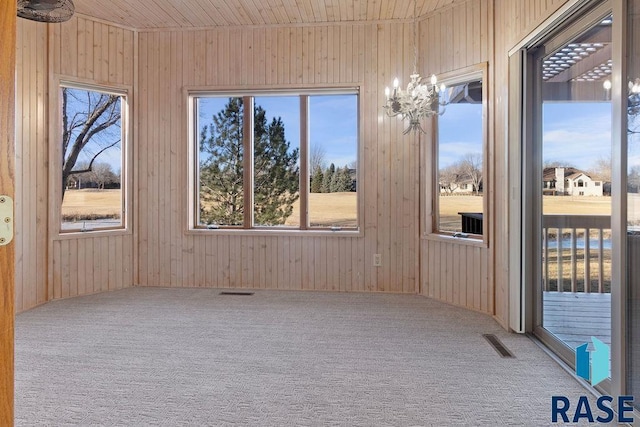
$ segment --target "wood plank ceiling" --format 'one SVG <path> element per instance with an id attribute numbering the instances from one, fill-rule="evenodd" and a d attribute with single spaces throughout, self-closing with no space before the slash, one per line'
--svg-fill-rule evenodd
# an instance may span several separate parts
<path id="1" fill-rule="evenodd" d="M 224 26 L 253 26 L 368 21 L 412 19 L 414 15 L 412 0 L 144 0 L 75 0 L 76 12 L 80 14 L 130 28 L 142 30 L 181 28 L 204 28 Z M 420 16 L 465 0 L 416 0 L 416 15 Z"/>

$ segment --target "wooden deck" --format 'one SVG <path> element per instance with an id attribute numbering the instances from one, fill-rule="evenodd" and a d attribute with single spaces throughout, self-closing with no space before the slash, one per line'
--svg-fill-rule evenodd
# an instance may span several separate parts
<path id="1" fill-rule="evenodd" d="M 611 294 L 606 293 L 543 292 L 544 305 L 543 316 L 543 327 L 555 335 L 570 347 L 574 348 L 586 342 L 591 342 L 591 335 L 610 345 L 611 343 Z"/>

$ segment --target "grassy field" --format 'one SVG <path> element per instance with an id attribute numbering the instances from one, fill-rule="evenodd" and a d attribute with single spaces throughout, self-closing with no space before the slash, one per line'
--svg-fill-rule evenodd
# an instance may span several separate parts
<path id="1" fill-rule="evenodd" d="M 85 189 L 81 190 L 67 190 L 63 200 L 61 212 L 64 219 L 84 218 L 88 219 L 105 218 L 119 218 L 121 214 L 121 190 L 108 190 Z"/>
<path id="2" fill-rule="evenodd" d="M 70 190 L 66 192 L 62 210 L 63 218 L 70 220 L 80 217 L 107 218 L 118 218 L 120 214 L 121 190 L 87 190 Z M 312 225 L 351 227 L 357 226 L 357 194 L 352 192 L 342 193 L 311 193 L 309 199 L 310 221 Z M 607 197 L 569 197 L 545 196 L 543 201 L 544 211 L 548 214 L 579 214 L 602 215 L 610 214 L 611 199 Z M 482 197 L 467 195 L 462 196 L 440 196 L 440 205 L 441 225 L 449 226 L 451 230 L 460 230 L 460 216 L 457 212 L 482 212 Z M 557 277 L 557 250 L 552 248 L 549 252 L 549 290 L 556 290 L 559 281 Z M 563 271 L 562 283 L 564 290 L 570 290 L 571 270 L 570 250 L 565 248 L 562 255 Z M 603 273 L 606 291 L 610 288 L 611 268 L 611 250 L 603 250 Z M 577 249 L 577 267 L 578 289 L 582 291 L 584 287 L 584 249 Z M 598 264 L 597 251 L 592 248 L 590 264 L 592 290 L 597 291 Z M 293 212 L 285 224 L 291 226 L 299 225 L 300 205 L 298 200 L 293 207 Z M 640 214 L 640 195 L 632 195 L 630 205 Z"/>
<path id="3" fill-rule="evenodd" d="M 569 196 L 543 196 L 543 210 L 545 214 L 554 214 L 577 215 L 581 214 L 590 215 L 611 215 L 611 197 Z M 460 231 L 461 223 L 459 212 L 483 212 L 482 197 L 470 195 L 455 195 L 453 196 L 441 196 L 439 200 L 440 210 L 440 229 L 456 231 Z M 634 197 L 633 203 L 637 206 L 636 212 L 640 215 L 640 197 Z"/>
<path id="4" fill-rule="evenodd" d="M 549 273 L 547 290 L 552 291 L 557 291 L 560 282 L 562 291 L 571 291 L 571 253 L 569 249 L 563 249 L 562 254 L 562 269 L 563 267 L 562 281 L 558 277 L 558 253 L 557 249 L 550 249 L 548 254 L 549 262 Z M 590 284 L 590 292 L 598 292 L 598 287 L 599 265 L 597 250 L 593 248 L 590 252 L 589 263 L 590 277 L 587 281 L 585 277 L 585 253 L 584 249 L 576 249 L 576 288 L 578 292 L 583 292 L 585 288 L 585 282 Z M 605 292 L 610 292 L 611 284 L 611 249 L 603 249 L 603 266 L 602 270 L 603 282 L 603 287 Z"/>
<path id="5" fill-rule="evenodd" d="M 340 192 L 338 193 L 310 193 L 309 198 L 309 218 L 311 226 L 326 226 L 357 227 L 357 193 L 353 192 Z M 293 226 L 299 225 L 300 211 L 300 203 L 299 200 L 294 203 L 292 215 L 286 220 L 285 224 Z"/>
<path id="6" fill-rule="evenodd" d="M 313 224 L 351 226 L 356 225 L 357 195 L 352 191 L 342 193 L 311 193 L 309 199 L 310 220 Z M 120 190 L 104 190 L 86 189 L 84 190 L 67 190 L 62 207 L 62 215 L 120 215 L 121 194 Z M 574 197 L 544 196 L 543 209 L 546 214 L 579 214 L 602 215 L 610 214 L 611 208 L 611 199 L 607 197 Z M 455 228 L 460 226 L 460 216 L 457 212 L 482 212 L 482 197 L 469 195 L 439 197 L 441 222 Z M 299 200 L 293 206 L 293 213 L 286 223 L 288 225 L 298 225 L 299 219 Z M 633 195 L 632 204 L 640 215 L 640 195 Z"/>

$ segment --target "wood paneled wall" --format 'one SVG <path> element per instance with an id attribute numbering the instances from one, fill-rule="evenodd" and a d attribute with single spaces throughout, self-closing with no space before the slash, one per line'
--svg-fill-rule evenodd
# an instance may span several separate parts
<path id="1" fill-rule="evenodd" d="M 257 28 L 229 28 L 201 31 L 145 32 L 139 33 L 138 134 L 136 147 L 138 240 L 138 284 L 148 286 L 199 286 L 397 292 L 416 293 L 418 286 L 418 147 L 416 138 L 402 136 L 399 122 L 382 116 L 383 89 L 396 76 L 407 76 L 411 70 L 413 51 L 402 40 L 411 40 L 411 26 L 403 23 L 371 23 Z M 322 87 L 327 85 L 360 86 L 362 156 L 359 163 L 362 175 L 358 190 L 363 192 L 362 236 L 356 237 L 307 233 L 303 235 L 254 234 L 209 232 L 187 233 L 187 141 L 185 87 L 229 87 L 255 89 L 278 87 Z M 372 267 L 373 253 L 382 253 L 382 267 Z"/>
<path id="2" fill-rule="evenodd" d="M 19 312 L 47 301 L 47 292 L 48 202 L 48 101 L 47 26 L 19 18 L 17 27 L 16 100 L 16 223 L 16 311 Z"/>
<path id="3" fill-rule="evenodd" d="M 54 76 L 70 81 L 91 82 L 103 85 L 116 84 L 133 85 L 134 71 L 134 32 L 88 19 L 77 17 L 65 23 L 52 25 L 39 24 L 22 19 L 18 20 L 17 44 L 16 163 L 17 174 L 16 215 L 18 219 L 16 234 L 16 311 L 20 312 L 52 299 L 122 288 L 133 285 L 133 234 L 114 236 L 85 234 L 71 238 L 57 238 L 57 227 L 50 223 L 49 174 L 53 159 L 49 159 L 49 144 L 58 143 L 50 134 L 55 127 L 50 124 L 58 118 L 50 117 L 50 105 L 57 100 L 57 87 L 53 87 Z"/>
<path id="4" fill-rule="evenodd" d="M 429 229 L 428 224 L 423 224 L 423 237 L 421 241 L 421 293 L 432 298 L 475 310 L 493 314 L 493 272 L 490 268 L 490 253 L 488 245 L 471 244 L 447 237 L 427 236 Z M 420 30 L 420 40 L 422 67 L 426 75 L 446 73 L 482 63 L 490 63 L 493 50 L 493 3 L 486 1 L 469 1 L 433 14 L 421 21 Z M 425 160 L 423 176 L 423 193 L 429 195 L 433 193 L 427 189 L 434 188 L 434 176 L 426 157 L 422 156 Z M 493 219 L 490 210 L 483 225 L 488 229 L 490 245 L 492 239 Z M 485 195 L 490 201 L 493 196 L 491 177 L 488 175 L 485 187 Z M 489 140 L 488 173 L 490 174 L 493 149 Z M 433 152 L 428 138 L 424 138 L 424 150 L 429 153 Z M 429 215 L 431 207 L 431 200 L 426 200 L 422 207 Z M 489 122 L 492 116 L 489 100 Z"/>
<path id="5" fill-rule="evenodd" d="M 489 227 L 488 246 L 467 245 L 453 240 L 426 238 L 421 241 L 421 292 L 425 295 L 453 304 L 493 314 L 500 323 L 507 327 L 509 316 L 509 300 L 508 296 L 509 276 L 508 266 L 509 244 L 507 185 L 508 172 L 506 163 L 508 146 L 506 127 L 508 74 L 508 53 L 511 48 L 566 3 L 566 0 L 537 0 L 523 1 L 501 0 L 470 0 L 464 3 L 447 8 L 428 16 L 421 21 L 420 38 L 421 54 L 424 59 L 422 67 L 426 74 L 450 72 L 474 64 L 487 61 L 489 65 L 489 134 L 486 197 L 488 197 L 488 220 L 484 223 Z M 426 185 L 433 185 L 429 180 L 431 171 L 426 171 Z"/>
<path id="6" fill-rule="evenodd" d="M 399 22 L 351 23 L 256 27 L 229 27 L 207 30 L 148 31 L 138 33 L 81 17 L 47 28 L 21 20 L 18 33 L 18 217 L 22 219 L 17 237 L 17 310 L 23 310 L 50 299 L 130 286 L 193 286 L 421 293 L 450 303 L 493 314 L 504 326 L 508 317 L 508 238 L 506 109 L 508 50 L 567 0 L 535 0 L 524 2 L 505 0 L 470 0 L 445 7 L 420 19 L 419 37 L 421 74 L 448 72 L 482 62 L 489 63 L 489 92 L 488 214 L 489 245 L 471 246 L 455 241 L 421 238 L 420 195 L 431 182 L 420 179 L 419 137 L 402 136 L 401 124 L 382 115 L 383 88 L 397 75 L 404 79 L 413 70 L 412 23 Z M 322 87 L 330 84 L 361 87 L 361 113 L 362 233 L 358 236 L 296 234 L 187 232 L 187 119 L 185 87 L 260 89 L 275 87 Z M 113 236 L 86 235 L 75 239 L 58 239 L 47 225 L 48 154 L 47 110 L 51 75 L 96 82 L 125 84 L 135 86 L 134 109 L 135 235 Z M 372 267 L 373 253 L 382 253 L 382 267 Z"/>
<path id="7" fill-rule="evenodd" d="M 509 241 L 509 232 L 521 233 L 521 230 L 509 230 L 508 225 L 509 212 L 508 199 L 509 172 L 507 168 L 507 163 L 509 146 L 507 125 L 508 73 L 508 51 L 567 2 L 567 0 L 534 0 L 523 2 L 507 0 L 495 0 L 495 43 L 493 92 L 494 110 L 493 119 L 495 156 L 493 161 L 494 169 L 493 175 L 494 185 L 493 211 L 495 216 L 493 257 L 492 263 L 495 274 L 495 317 L 503 326 L 507 327 L 509 319 L 509 267 L 508 263 L 510 250 Z"/>

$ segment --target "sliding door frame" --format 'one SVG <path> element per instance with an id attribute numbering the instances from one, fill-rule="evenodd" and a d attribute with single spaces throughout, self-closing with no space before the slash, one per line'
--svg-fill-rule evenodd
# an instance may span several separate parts
<path id="1" fill-rule="evenodd" d="M 626 68 L 627 0 L 576 0 L 568 2 L 509 52 L 509 143 L 508 150 L 510 186 L 509 211 L 510 246 L 519 248 L 509 260 L 510 278 L 510 327 L 517 332 L 532 333 L 571 367 L 575 364 L 574 351 L 542 327 L 542 285 L 540 268 L 541 258 L 541 177 L 541 147 L 541 92 L 533 83 L 539 80 L 539 62 L 545 54 L 543 44 L 552 50 L 588 29 L 609 13 L 613 14 L 612 37 L 612 49 L 613 70 L 611 75 L 612 87 L 612 212 L 611 219 L 612 237 L 611 342 L 611 381 L 606 380 L 596 387 L 599 391 L 614 395 L 624 395 L 626 390 L 627 338 L 626 227 L 626 123 L 627 83 Z M 520 107 L 520 113 L 511 111 Z M 517 182 L 521 183 L 521 189 L 517 189 Z"/>

